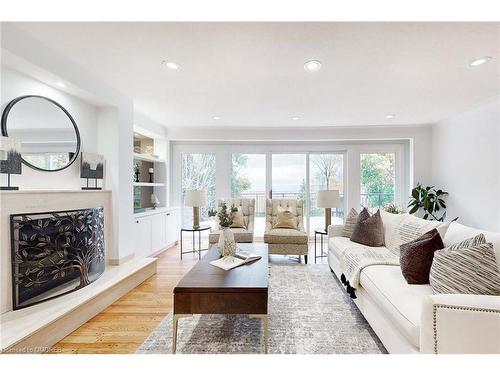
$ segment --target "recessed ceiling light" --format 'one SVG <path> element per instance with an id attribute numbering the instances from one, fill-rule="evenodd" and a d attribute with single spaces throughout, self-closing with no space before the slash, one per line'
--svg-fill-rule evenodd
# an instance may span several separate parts
<path id="1" fill-rule="evenodd" d="M 310 60 L 312 61 L 307 61 L 304 65 L 304 69 L 307 71 L 312 71 L 310 72 L 318 71 L 321 67 L 321 62 L 316 60 Z"/>
<path id="2" fill-rule="evenodd" d="M 174 70 L 178 70 L 180 67 L 177 63 L 170 61 L 168 61 L 164 60 L 163 62 L 162 60 L 162 65 L 163 65 L 170 69 Z"/>
<path id="3" fill-rule="evenodd" d="M 483 64 L 491 60 L 493 58 L 490 56 L 485 56 L 474 60 L 470 62 L 470 66 L 473 67 L 475 67 Z"/>
<path id="4" fill-rule="evenodd" d="M 219 120 L 222 118 L 219 116 L 213 116 L 213 120 Z"/>
<path id="5" fill-rule="evenodd" d="M 298 116 L 295 116 L 291 118 L 293 119 L 291 120 L 296 121 L 300 119 Z"/>
<path id="6" fill-rule="evenodd" d="M 388 114 L 384 117 L 386 117 L 386 119 L 392 119 L 396 116 L 393 114 Z"/>
<path id="7" fill-rule="evenodd" d="M 56 83 L 56 84 L 58 87 L 65 88 L 66 86 L 63 82 L 59 81 L 57 82 Z"/>

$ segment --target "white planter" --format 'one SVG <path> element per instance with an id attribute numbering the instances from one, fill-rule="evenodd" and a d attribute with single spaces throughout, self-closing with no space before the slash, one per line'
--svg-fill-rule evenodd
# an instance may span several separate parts
<path id="1" fill-rule="evenodd" d="M 223 257 L 230 256 L 234 256 L 236 251 L 236 244 L 234 239 L 234 235 L 230 229 L 231 228 L 222 228 L 219 237 L 219 241 L 218 245 L 220 252 Z"/>

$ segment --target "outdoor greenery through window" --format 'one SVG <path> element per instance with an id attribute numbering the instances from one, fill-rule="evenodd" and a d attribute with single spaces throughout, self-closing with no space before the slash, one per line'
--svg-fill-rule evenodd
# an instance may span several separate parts
<path id="1" fill-rule="evenodd" d="M 244 198 L 255 199 L 255 215 L 254 232 L 255 236 L 259 237 L 263 236 L 265 224 L 266 192 L 266 154 L 246 154 L 234 153 L 232 156 L 231 193 L 233 198 Z"/>
<path id="2" fill-rule="evenodd" d="M 394 203 L 395 197 L 395 153 L 364 153 L 360 155 L 360 172 L 361 192 L 360 201 L 362 206 L 370 208 L 380 208 L 390 203 Z"/>
<path id="3" fill-rule="evenodd" d="M 336 208 L 332 208 L 332 224 L 342 224 L 342 219 L 344 215 L 344 208 L 343 159 L 343 154 L 330 154 L 322 153 L 320 154 L 310 154 L 309 158 L 310 172 L 310 202 L 309 206 L 310 224 L 310 232 L 317 228 L 324 228 L 324 208 L 317 208 L 317 192 L 320 190 L 338 190 L 340 197 L 340 207 Z"/>
<path id="4" fill-rule="evenodd" d="M 182 202 L 184 202 L 185 194 L 186 190 L 201 190 L 203 189 L 207 191 L 207 205 L 200 208 L 200 219 L 203 221 L 208 219 L 208 209 L 216 207 L 216 159 L 215 154 L 205 153 L 207 154 L 182 154 L 182 171 L 181 175 L 182 181 Z M 189 207 L 184 207 L 184 213 L 183 218 L 184 223 L 192 223 L 192 209 Z"/>

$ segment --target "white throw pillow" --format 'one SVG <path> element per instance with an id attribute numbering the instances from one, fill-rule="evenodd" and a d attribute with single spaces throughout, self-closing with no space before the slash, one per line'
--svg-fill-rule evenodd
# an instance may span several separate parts
<path id="1" fill-rule="evenodd" d="M 394 243 L 398 241 L 395 236 L 398 228 L 401 223 L 409 214 L 395 214 L 389 213 L 385 211 L 381 211 L 381 215 L 384 226 L 384 234 L 385 244 L 386 248 L 390 249 L 395 247 Z"/>
<path id="2" fill-rule="evenodd" d="M 399 252 L 399 248 L 401 244 L 407 243 L 414 240 L 429 231 L 440 226 L 443 222 L 425 220 L 412 215 L 406 214 L 408 215 L 402 215 L 405 217 L 403 219 L 396 228 L 390 235 L 389 242 L 389 246 L 386 240 L 386 247 L 391 250 Z"/>

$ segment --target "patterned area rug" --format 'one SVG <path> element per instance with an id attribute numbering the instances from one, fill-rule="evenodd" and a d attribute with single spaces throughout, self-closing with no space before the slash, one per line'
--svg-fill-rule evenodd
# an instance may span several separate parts
<path id="1" fill-rule="evenodd" d="M 270 264 L 269 293 L 269 354 L 335 354 L 366 353 L 374 354 L 387 353 L 380 341 L 355 305 L 325 264 L 311 265 L 282 265 Z M 178 332 L 177 353 L 192 354 L 242 353 L 263 353 L 262 328 L 260 319 L 251 319 L 243 315 L 195 315 L 178 320 Z M 172 314 L 168 314 L 165 318 L 140 347 L 136 353 L 145 353 L 170 354 L 172 345 Z"/>

